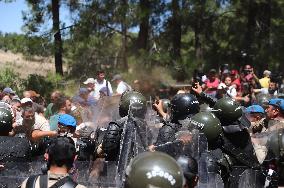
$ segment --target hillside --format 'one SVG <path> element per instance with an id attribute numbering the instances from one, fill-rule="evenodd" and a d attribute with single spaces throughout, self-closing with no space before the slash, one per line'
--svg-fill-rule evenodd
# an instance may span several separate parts
<path id="1" fill-rule="evenodd" d="M 52 58 L 40 57 L 34 57 L 33 60 L 28 60 L 24 58 L 22 54 L 16 53 L 18 54 L 15 54 L 9 51 L 6 52 L 2 50 L 0 50 L 0 68 L 2 69 L 7 67 L 13 69 L 17 74 L 18 72 L 21 78 L 26 78 L 30 74 L 36 74 L 44 76 L 46 76 L 48 72 L 55 72 L 55 69 Z"/>

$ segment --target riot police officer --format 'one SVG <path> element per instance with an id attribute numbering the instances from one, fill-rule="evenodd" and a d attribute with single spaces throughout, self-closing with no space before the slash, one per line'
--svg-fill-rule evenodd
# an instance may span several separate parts
<path id="1" fill-rule="evenodd" d="M 119 114 L 121 117 L 121 119 L 111 122 L 110 122 L 108 127 L 104 134 L 102 141 L 102 150 L 104 154 L 106 160 L 111 161 L 117 160 L 120 150 L 120 146 L 122 139 L 122 133 L 127 129 L 135 128 L 137 135 L 138 141 L 137 145 L 139 145 L 139 150 L 144 151 L 147 149 L 148 143 L 148 138 L 146 132 L 147 132 L 146 127 L 146 123 L 144 119 L 146 112 L 146 100 L 144 96 L 140 93 L 135 91 L 129 91 L 124 93 L 121 97 L 119 105 Z"/>
<path id="2" fill-rule="evenodd" d="M 164 116 L 163 126 L 160 129 L 158 135 L 157 140 L 154 146 L 150 146 L 150 150 L 162 151 L 165 152 L 173 157 L 177 157 L 183 153 L 185 148 L 183 147 L 190 139 L 190 137 L 183 137 L 183 139 L 178 140 L 176 137 L 177 133 L 182 130 L 187 130 L 187 128 L 183 127 L 184 121 L 188 121 L 190 117 L 199 112 L 199 103 L 194 95 L 190 94 L 181 93 L 174 96 L 170 102 L 169 107 L 169 112 L 165 113 L 162 109 L 157 109 L 160 114 Z M 171 143 L 171 145 L 164 144 L 166 143 Z"/>
<path id="3" fill-rule="evenodd" d="M 209 149 L 214 150 L 221 151 L 221 155 L 214 154 L 218 162 L 222 168 L 222 173 L 224 182 L 226 187 L 237 187 L 239 179 L 242 173 L 247 169 L 254 169 L 259 168 L 260 165 L 255 154 L 254 149 L 251 142 L 250 135 L 247 129 L 250 125 L 250 123 L 243 114 L 242 108 L 232 98 L 226 97 L 222 98 L 218 100 L 213 99 L 202 92 L 202 87 L 198 83 L 193 90 L 200 96 L 202 100 L 207 102 L 213 109 L 214 113 L 220 120 L 222 128 L 222 136 L 218 137 L 218 139 L 212 140 L 208 140 Z"/>

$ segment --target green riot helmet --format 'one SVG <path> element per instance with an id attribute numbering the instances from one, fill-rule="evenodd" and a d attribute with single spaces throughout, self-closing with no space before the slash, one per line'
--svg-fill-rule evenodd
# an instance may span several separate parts
<path id="1" fill-rule="evenodd" d="M 257 104 L 263 107 L 264 108 L 268 107 L 268 103 L 271 98 L 271 96 L 267 94 L 263 94 L 261 93 L 256 96 L 256 100 Z"/>
<path id="2" fill-rule="evenodd" d="M 193 126 L 197 128 L 202 132 L 204 133 L 207 139 L 208 143 L 215 141 L 222 133 L 222 129 L 220 121 L 213 113 L 207 112 L 199 112 L 190 119 L 190 123 L 189 126 Z"/>
<path id="3" fill-rule="evenodd" d="M 168 109 L 170 105 L 170 100 L 168 99 L 161 99 L 163 110 L 163 111 L 167 113 Z"/>
<path id="4" fill-rule="evenodd" d="M 214 106 L 213 109 L 214 112 L 219 119 L 223 122 L 223 121 L 229 123 L 233 122 L 239 119 L 242 115 L 242 109 L 240 105 L 233 99 L 229 97 L 225 96 L 217 101 Z"/>
<path id="5" fill-rule="evenodd" d="M 125 185 L 126 188 L 183 188 L 183 173 L 181 168 L 178 164 L 175 159 L 164 153 L 160 152 L 144 152 L 135 157 L 130 163 L 126 171 L 126 176 L 127 174 Z"/>
<path id="6" fill-rule="evenodd" d="M 121 117 L 124 117 L 128 115 L 129 111 L 129 107 L 131 106 L 131 115 L 132 113 L 133 117 L 144 118 L 146 113 L 147 108 L 146 107 L 146 99 L 141 93 L 134 91 L 128 91 L 122 94 L 119 105 L 119 113 Z"/>
<path id="7" fill-rule="evenodd" d="M 284 159 L 284 129 L 280 129 L 272 133 L 269 138 L 267 144 L 268 147 L 274 154 L 278 159 L 280 158 Z"/>
<path id="8" fill-rule="evenodd" d="M 11 109 L 12 108 L 8 108 L 4 106 L 0 105 L 0 134 L 3 135 L 8 135 L 9 133 L 12 129 L 13 113 Z"/>
<path id="9" fill-rule="evenodd" d="M 204 103 L 200 105 L 200 112 L 211 112 L 211 110 L 212 110 L 208 104 Z"/>

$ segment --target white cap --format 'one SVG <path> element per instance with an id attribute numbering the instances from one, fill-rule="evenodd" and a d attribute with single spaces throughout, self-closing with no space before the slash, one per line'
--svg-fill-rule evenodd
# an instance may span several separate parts
<path id="1" fill-rule="evenodd" d="M 271 75 L 271 71 L 267 70 L 266 69 L 263 73 L 263 75 L 267 75 L 270 76 Z"/>
<path id="2" fill-rule="evenodd" d="M 27 103 L 28 102 L 32 102 L 30 103 L 34 102 L 29 98 L 24 98 L 22 99 L 21 100 L 21 104 Z"/>
<path id="3" fill-rule="evenodd" d="M 84 83 L 84 84 L 88 84 L 91 83 L 95 84 L 95 79 L 93 78 L 88 78 Z"/>

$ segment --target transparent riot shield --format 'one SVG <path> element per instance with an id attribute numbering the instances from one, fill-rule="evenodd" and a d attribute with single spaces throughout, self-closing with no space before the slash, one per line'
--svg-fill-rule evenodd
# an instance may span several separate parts
<path id="1" fill-rule="evenodd" d="M 263 188 L 264 186 L 265 177 L 261 170 L 246 169 L 240 176 L 239 180 L 238 185 L 239 188 Z"/>
<path id="2" fill-rule="evenodd" d="M 3 167 L 0 168 L 0 187 L 11 188 L 17 187 L 20 186 L 25 179 L 32 175 L 40 174 L 42 173 L 41 168 L 42 168 L 44 163 L 42 162 L 5 162 L 7 163 L 3 163 Z"/>
<path id="3" fill-rule="evenodd" d="M 194 158 L 197 160 L 198 166 L 198 171 L 199 181 L 197 187 L 200 188 L 220 188 L 224 187 L 224 185 L 221 177 L 217 171 L 213 171 L 212 169 L 212 165 L 217 165 L 216 163 L 217 161 L 209 155 L 207 138 L 206 138 L 205 134 L 196 127 L 192 125 L 188 119 L 179 122 L 182 124 L 181 132 L 180 130 L 176 135 L 177 139 L 186 140 L 188 140 L 184 138 L 189 138 L 190 141 L 186 144 L 185 144 L 184 148 L 185 154 L 188 153 Z"/>
<path id="4" fill-rule="evenodd" d="M 159 130 L 163 125 L 163 124 L 160 118 L 155 110 L 153 110 L 151 106 L 148 106 L 147 109 L 147 111 L 145 117 L 145 121 L 147 124 L 147 128 L 148 134 L 152 136 L 150 141 L 149 139 L 149 141 L 148 145 L 152 145 L 152 144 L 156 143 L 159 131 Z M 149 105 L 152 105 L 151 102 Z"/>
<path id="5" fill-rule="evenodd" d="M 116 170 L 117 166 L 116 162 L 112 161 L 106 161 L 103 159 L 98 159 L 94 161 L 77 161 L 75 162 L 73 171 L 71 175 L 75 181 L 89 188 L 117 188 L 121 187 L 122 183 L 117 179 L 115 178 L 116 176 Z"/>
<path id="6" fill-rule="evenodd" d="M 95 125 L 100 128 L 102 127 L 105 128 L 107 127 L 109 122 L 120 118 L 119 113 L 119 106 L 120 96 L 116 96 L 110 97 L 106 96 L 106 97 L 100 99 L 97 104 L 94 108 L 93 113 L 93 118 L 92 123 L 93 121 Z"/>
<path id="7" fill-rule="evenodd" d="M 79 124 L 76 129 L 76 133 L 82 137 L 87 137 L 94 131 L 95 131 L 100 128 L 107 128 L 109 122 L 114 120 L 119 119 L 119 115 L 118 108 L 119 104 L 120 96 L 113 97 L 109 97 L 105 97 L 100 99 L 95 106 L 87 106 L 83 107 L 81 106 L 77 106 L 76 110 L 72 111 L 77 120 Z"/>

